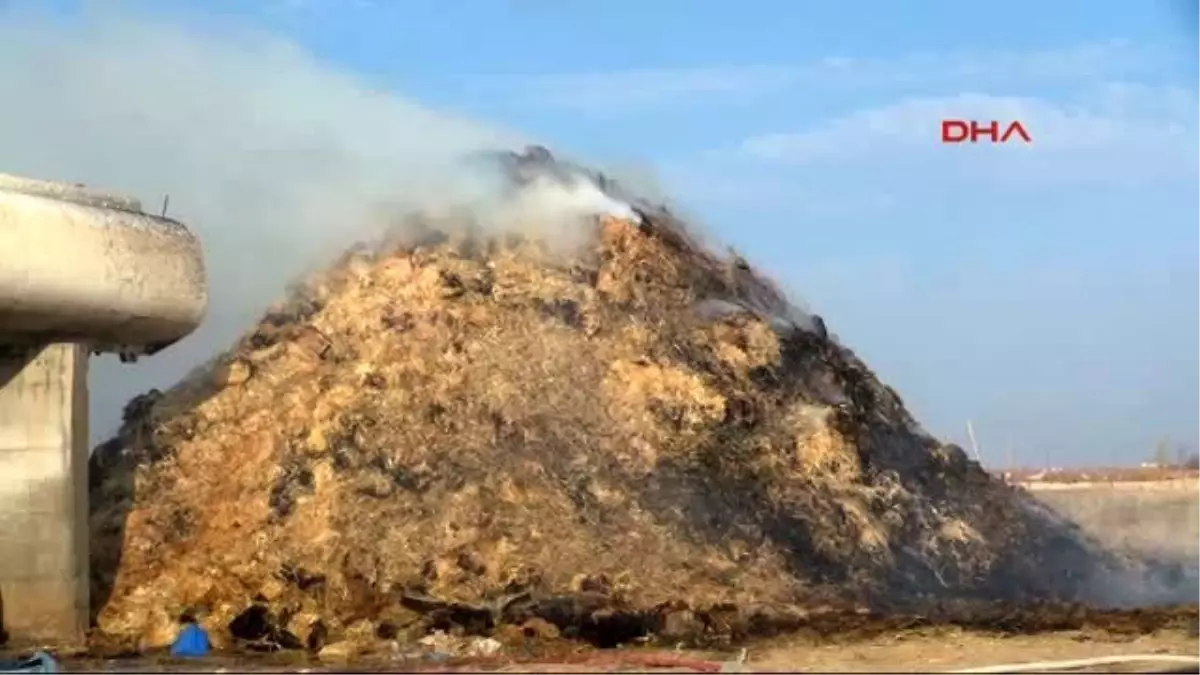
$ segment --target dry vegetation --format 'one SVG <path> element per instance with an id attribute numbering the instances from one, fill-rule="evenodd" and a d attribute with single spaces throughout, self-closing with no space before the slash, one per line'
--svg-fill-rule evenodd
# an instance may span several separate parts
<path id="1" fill-rule="evenodd" d="M 1111 549 L 1132 555 L 1138 555 L 1185 563 L 1194 568 L 1200 560 L 1200 482 L 1193 478 L 1173 477 L 1157 481 L 1074 482 L 1068 483 L 1030 484 L 1029 488 L 1037 497 L 1076 523 Z"/>
<path id="2" fill-rule="evenodd" d="M 222 647 L 234 638 L 283 647 L 413 637 L 432 628 L 501 635 L 503 626 L 612 644 L 646 634 L 712 639 L 799 622 L 824 608 L 918 609 L 943 601 L 1087 599 L 1097 576 L 1119 564 L 1027 496 L 918 430 L 897 396 L 846 348 L 816 331 L 773 328 L 769 315 L 790 313 L 785 300 L 745 265 L 713 257 L 690 242 L 677 222 L 661 214 L 643 223 L 606 219 L 588 251 L 565 258 L 520 238 L 425 234 L 423 239 L 354 252 L 275 309 L 226 355 L 166 393 L 153 392 L 130 403 L 121 433 L 93 453 L 92 513 L 97 642 L 157 647 L 173 638 L 178 614 L 195 613 Z M 718 313 L 696 311 L 708 299 L 746 308 Z"/>

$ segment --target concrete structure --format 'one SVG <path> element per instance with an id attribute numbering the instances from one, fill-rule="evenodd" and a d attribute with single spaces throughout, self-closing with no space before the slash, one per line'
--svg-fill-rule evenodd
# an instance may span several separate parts
<path id="1" fill-rule="evenodd" d="M 187 335 L 199 325 L 207 309 L 207 282 L 199 242 L 181 223 L 143 213 L 137 201 L 92 192 L 80 186 L 24 179 L 0 174 L 0 619 L 11 643 L 78 644 L 88 626 L 88 506 L 87 499 L 88 421 L 87 364 L 91 352 L 118 351 L 125 360 L 156 352 Z"/>

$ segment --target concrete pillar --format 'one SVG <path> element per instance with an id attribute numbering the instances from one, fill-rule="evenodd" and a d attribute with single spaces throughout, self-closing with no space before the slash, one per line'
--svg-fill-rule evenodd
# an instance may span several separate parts
<path id="1" fill-rule="evenodd" d="M 63 646 L 83 644 L 89 620 L 89 561 L 87 485 L 88 437 L 87 349 L 80 344 L 63 343 L 27 348 L 8 346 L 0 334 L 0 615 L 11 646 L 37 644 Z"/>

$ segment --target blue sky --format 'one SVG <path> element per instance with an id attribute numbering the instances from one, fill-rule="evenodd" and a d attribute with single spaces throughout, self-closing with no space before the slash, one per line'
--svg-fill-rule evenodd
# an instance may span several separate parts
<path id="1" fill-rule="evenodd" d="M 507 1 L 198 0 L 156 4 L 156 12 L 185 12 L 195 21 L 243 25 L 283 36 L 337 69 L 352 73 L 381 90 L 528 134 L 573 154 L 629 171 L 652 171 L 668 195 L 716 236 L 777 276 L 897 389 L 931 431 L 961 442 L 965 420 L 974 420 L 988 462 L 1002 465 L 1009 447 L 1018 462 L 1060 465 L 1141 461 L 1163 435 L 1195 446 L 1200 417 L 1197 77 L 1197 17 L 1184 3 L 1088 1 L 969 3 L 942 1 L 739 2 L 518 0 Z M 1032 145 L 945 146 L 937 143 L 941 118 L 1021 119 L 1034 138 Z"/>

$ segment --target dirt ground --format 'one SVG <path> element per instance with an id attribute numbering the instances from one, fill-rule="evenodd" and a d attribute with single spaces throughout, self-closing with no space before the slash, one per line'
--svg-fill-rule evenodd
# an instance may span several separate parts
<path id="1" fill-rule="evenodd" d="M 1122 637 L 1077 631 L 1030 636 L 1010 636 L 951 631 L 933 634 L 901 633 L 849 644 L 809 644 L 780 641 L 749 648 L 741 672 L 939 672 L 993 665 L 1081 659 L 1120 655 L 1168 654 L 1194 657 L 1200 648 L 1196 635 L 1180 631 L 1165 631 L 1146 636 Z M 515 662 L 502 659 L 484 663 L 437 664 L 402 661 L 383 661 L 355 665 L 354 670 L 379 672 L 420 670 L 426 672 L 623 672 L 642 671 L 665 672 L 703 672 L 705 665 L 711 670 L 736 660 L 736 654 L 686 651 L 680 652 L 609 652 L 549 662 Z M 343 671 L 342 667 L 311 663 L 287 663 L 233 659 L 215 660 L 202 665 L 145 660 L 80 663 L 88 670 L 105 670 L 111 672 L 216 672 L 241 670 L 265 672 L 301 672 Z M 1148 663 L 1096 668 L 1090 672 L 1155 672 L 1162 664 Z M 670 666 L 671 659 L 679 659 L 680 665 Z"/>
<path id="2" fill-rule="evenodd" d="M 933 672 L 1001 664 L 1053 660 L 1068 660 L 1127 654 L 1164 654 L 1195 655 L 1198 650 L 1197 637 L 1179 632 L 1170 632 L 1118 641 L 1108 637 L 1090 635 L 1084 631 L 1034 636 L 994 636 L 965 633 L 952 633 L 931 637 L 897 635 L 848 646 L 802 646 L 770 648 L 747 659 L 753 671 L 892 672 Z"/>
<path id="3" fill-rule="evenodd" d="M 1038 609 L 996 609 L 991 616 L 982 617 L 975 612 L 947 623 L 936 617 L 837 615 L 824 617 L 788 635 L 705 649 L 671 649 L 669 645 L 602 650 L 557 640 L 511 644 L 493 657 L 444 660 L 398 648 L 393 653 L 373 654 L 342 663 L 292 652 L 270 655 L 228 655 L 202 661 L 182 662 L 146 656 L 135 660 L 67 660 L 68 670 L 123 672 L 345 672 L 349 670 L 361 672 L 648 672 L 942 672 L 993 665 L 1146 654 L 1193 656 L 1200 650 L 1197 604 L 1172 608 L 1102 611 L 1066 606 L 1050 606 Z M 1100 672 L 1163 672 L 1162 664 L 1147 663 L 1093 669 Z"/>

